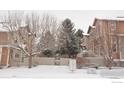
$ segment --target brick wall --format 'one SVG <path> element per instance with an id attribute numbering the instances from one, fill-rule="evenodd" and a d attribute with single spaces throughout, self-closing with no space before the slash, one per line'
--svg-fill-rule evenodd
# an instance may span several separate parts
<path id="1" fill-rule="evenodd" d="M 114 20 L 109 20 L 105 19 L 105 20 L 98 19 L 94 22 L 96 23 L 92 26 L 96 26 L 95 27 L 94 31 L 93 29 L 90 29 L 90 33 L 89 33 L 90 35 L 88 39 L 88 46 L 89 50 L 92 50 L 96 55 L 100 55 L 104 53 L 104 52 L 101 51 L 105 51 L 108 55 L 109 53 L 107 52 L 111 49 L 113 52 L 113 46 L 115 46 L 115 41 L 116 43 L 116 52 L 118 52 L 118 53 L 122 51 L 123 50 L 119 50 L 119 46 L 124 47 L 124 45 L 121 39 L 119 43 L 119 41 L 118 37 L 117 37 L 114 35 L 120 34 L 124 34 L 124 21 Z M 109 49 L 106 47 L 110 46 Z M 124 54 L 124 53 L 122 54 L 123 56 Z M 109 35 L 109 40 L 108 38 Z M 105 50 L 102 50 L 103 49 Z"/>
<path id="2" fill-rule="evenodd" d="M 0 32 L 0 45 L 3 45 L 8 44 L 9 40 L 8 39 L 8 33 L 6 32 Z"/>

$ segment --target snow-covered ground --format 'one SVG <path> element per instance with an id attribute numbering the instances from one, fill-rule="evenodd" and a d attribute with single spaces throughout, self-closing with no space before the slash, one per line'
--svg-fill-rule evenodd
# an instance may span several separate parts
<path id="1" fill-rule="evenodd" d="M 95 73 L 88 73 L 88 70 L 90 69 L 83 68 L 85 69 L 77 69 L 73 72 L 70 71 L 68 66 L 60 66 L 44 65 L 39 65 L 41 66 L 37 66 L 30 69 L 26 67 L 14 67 L 2 69 L 0 69 L 0 78 L 124 78 L 124 68 L 114 68 L 111 70 L 106 69 L 108 68 L 101 68 L 97 70 L 91 69 L 90 70 L 93 70 L 97 72 Z"/>

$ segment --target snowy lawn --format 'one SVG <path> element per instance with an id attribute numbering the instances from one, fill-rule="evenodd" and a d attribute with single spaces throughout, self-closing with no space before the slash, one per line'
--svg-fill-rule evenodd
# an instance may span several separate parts
<path id="1" fill-rule="evenodd" d="M 111 70 L 109 70 L 106 68 L 101 68 L 95 71 L 97 72 L 94 74 L 90 73 L 90 74 L 87 73 L 88 69 L 76 69 L 76 71 L 72 72 L 70 71 L 68 66 L 62 66 L 46 65 L 39 65 L 41 66 L 37 66 L 30 69 L 26 67 L 13 67 L 4 69 L 0 69 L 0 78 L 124 78 L 124 68 L 115 68 Z"/>

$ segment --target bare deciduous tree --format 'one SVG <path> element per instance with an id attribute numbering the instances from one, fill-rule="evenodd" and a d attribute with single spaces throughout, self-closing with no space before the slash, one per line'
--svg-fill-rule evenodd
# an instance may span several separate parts
<path id="1" fill-rule="evenodd" d="M 107 63 L 106 65 L 107 65 L 109 69 L 111 69 L 113 61 L 112 56 L 113 50 L 111 42 L 113 42 L 111 40 L 112 36 L 111 35 L 108 31 L 104 31 L 103 35 L 102 36 L 101 38 L 100 33 L 99 31 L 99 35 L 100 39 L 99 37 L 100 42 L 99 43 L 101 44 L 101 48 L 103 51 L 103 56 L 104 56 Z"/>
<path id="2" fill-rule="evenodd" d="M 41 24 L 40 22 L 42 22 L 39 15 L 35 13 L 27 14 L 23 12 L 25 11 L 9 11 L 7 15 L 6 15 L 1 23 L 3 24 L 3 27 L 7 29 L 10 33 L 10 35 L 12 39 L 13 44 L 16 45 L 17 49 L 18 48 L 25 53 L 26 56 L 27 54 L 29 61 L 28 60 L 29 64 L 29 68 L 33 67 L 32 66 L 32 56 L 38 53 L 35 49 L 34 47 L 36 46 L 35 41 L 37 39 L 37 35 L 39 32 Z"/>
<path id="3" fill-rule="evenodd" d="M 38 45 L 38 49 L 42 50 L 41 51 L 45 49 L 53 49 L 54 46 L 55 48 L 55 43 L 57 35 L 56 33 L 57 31 L 58 26 L 57 21 L 57 19 L 55 17 L 48 14 L 44 14 L 42 18 L 42 21 L 40 29 L 41 31 L 40 41 Z"/>

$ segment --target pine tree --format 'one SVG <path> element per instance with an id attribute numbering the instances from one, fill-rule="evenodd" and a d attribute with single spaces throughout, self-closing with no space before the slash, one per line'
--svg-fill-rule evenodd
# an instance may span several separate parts
<path id="1" fill-rule="evenodd" d="M 82 50 L 81 46 L 82 40 L 81 40 L 83 37 L 83 30 L 82 29 L 78 29 L 76 33 L 75 33 L 77 41 L 78 47 L 80 51 Z"/>
<path id="2" fill-rule="evenodd" d="M 78 49 L 77 40 L 75 34 L 74 24 L 72 23 L 70 19 L 66 18 L 68 19 L 65 19 L 62 23 L 62 32 L 60 34 L 60 39 L 59 37 L 61 44 L 61 45 L 60 49 L 61 53 L 66 54 L 68 54 L 69 57 L 73 57 L 79 52 Z"/>

